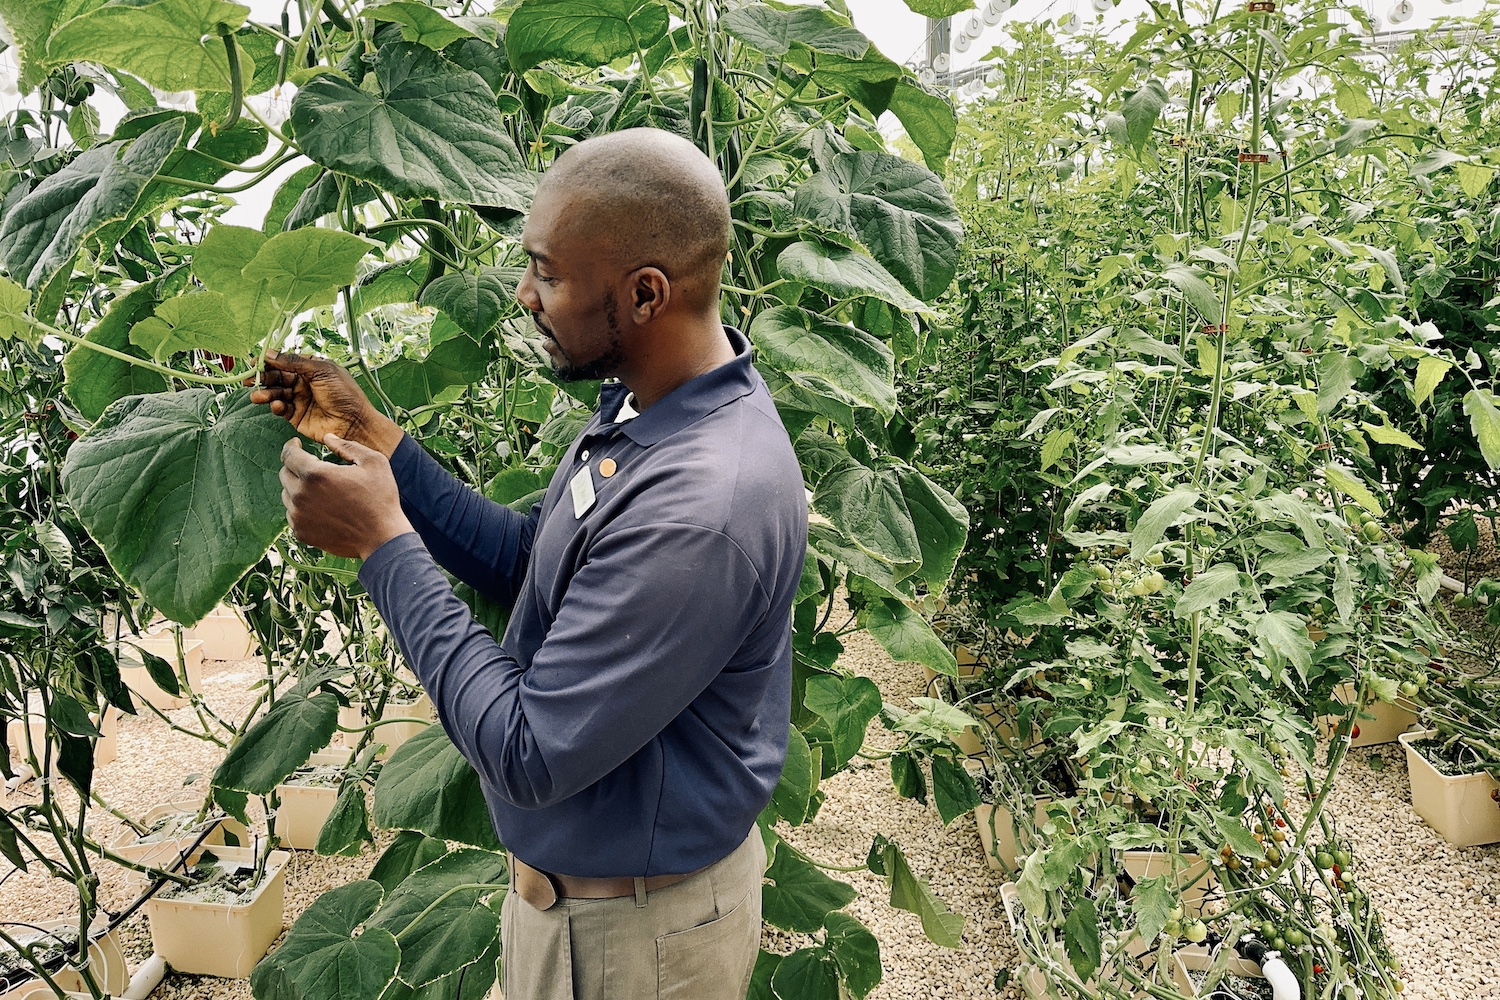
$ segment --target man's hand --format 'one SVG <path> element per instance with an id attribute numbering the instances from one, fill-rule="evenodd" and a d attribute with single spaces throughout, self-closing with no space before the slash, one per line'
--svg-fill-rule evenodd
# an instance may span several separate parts
<path id="1" fill-rule="evenodd" d="M 298 438 L 290 439 L 282 449 L 283 468 L 279 477 L 283 487 L 282 500 L 296 538 L 336 556 L 366 558 L 388 540 L 414 530 L 401 510 L 398 489 L 386 456 L 370 448 L 325 432 L 322 442 L 351 465 L 343 466 L 321 461 L 304 451 Z"/>
<path id="2" fill-rule="evenodd" d="M 367 446 L 389 457 L 403 438 L 399 426 L 376 409 L 346 370 L 327 360 L 290 354 L 271 354 L 267 356 L 260 386 L 253 389 L 250 399 L 255 404 L 268 404 L 272 413 L 286 418 L 300 434 L 321 443 L 330 435 Z M 253 379 L 246 379 L 245 385 L 253 385 Z"/>

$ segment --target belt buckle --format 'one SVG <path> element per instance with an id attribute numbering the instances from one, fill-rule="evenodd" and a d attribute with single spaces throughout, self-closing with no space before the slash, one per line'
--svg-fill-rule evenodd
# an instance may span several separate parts
<path id="1" fill-rule="evenodd" d="M 550 874 L 535 868 L 516 858 L 512 868 L 516 874 L 515 889 L 525 901 L 539 911 L 545 912 L 557 904 L 562 895 L 557 884 Z"/>

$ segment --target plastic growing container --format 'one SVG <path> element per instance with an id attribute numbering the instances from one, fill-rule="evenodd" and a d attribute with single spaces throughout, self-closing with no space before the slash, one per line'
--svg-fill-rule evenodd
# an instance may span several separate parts
<path id="1" fill-rule="evenodd" d="M 428 724 L 436 721 L 435 709 L 429 696 L 423 692 L 415 701 L 407 703 L 386 703 L 379 718 L 382 724 L 374 731 L 373 741 L 387 746 L 385 750 L 377 755 L 378 760 L 387 758 L 400 746 L 427 728 Z M 358 704 L 340 708 L 338 724 L 347 729 L 359 729 L 371 723 L 362 706 Z M 358 732 L 337 732 L 336 737 L 337 744 L 353 748 L 363 736 Z"/>
<path id="2" fill-rule="evenodd" d="M 203 657 L 210 660 L 243 660 L 254 656 L 258 645 L 252 633 L 236 609 L 221 603 L 203 619 L 188 630 L 188 635 L 203 642 Z"/>
<path id="3" fill-rule="evenodd" d="M 126 685 L 134 695 L 161 711 L 170 711 L 184 707 L 191 703 L 186 694 L 171 695 L 157 685 L 143 664 L 138 665 L 122 660 L 120 667 L 121 676 Z M 129 647 L 138 647 L 165 660 L 176 671 L 177 654 L 175 637 L 170 633 L 122 637 L 122 655 L 129 657 L 135 651 Z M 184 636 L 183 643 L 184 665 L 189 689 L 196 694 L 202 691 L 202 665 L 204 654 L 202 641 Z"/>
<path id="4" fill-rule="evenodd" d="M 108 993 L 124 992 L 129 982 L 129 969 L 116 929 L 95 938 L 88 947 L 88 966 L 97 983 Z M 35 995 L 40 990 L 42 996 L 50 999 L 53 995 L 51 989 L 41 979 L 32 979 L 0 994 L 0 1000 L 20 1000 Z M 45 932 L 68 929 L 76 930 L 76 920 L 56 919 L 36 922 L 37 931 L 11 930 L 24 943 L 35 941 Z M 74 968 L 64 968 L 53 974 L 54 980 L 66 990 L 87 990 L 81 973 Z"/>
<path id="5" fill-rule="evenodd" d="M 987 864 L 995 871 L 1014 871 L 1017 866 L 1017 844 L 1012 812 L 1004 805 L 982 803 L 973 810 Z M 1053 800 L 1049 797 L 1038 797 L 1032 818 L 1038 829 L 1048 821 L 1047 806 Z"/>
<path id="6" fill-rule="evenodd" d="M 197 829 L 142 843 L 135 831 L 128 829 L 110 847 L 114 853 L 134 862 L 156 868 L 167 868 L 186 852 L 192 849 L 201 831 Z M 226 833 L 231 834 L 236 843 L 228 846 L 246 846 L 249 842 L 248 831 L 238 821 L 228 817 L 220 817 L 214 821 L 214 828 L 200 846 L 218 847 L 227 845 Z M 156 805 L 142 816 L 141 822 L 148 827 L 160 819 L 177 814 L 196 815 L 202 802 L 195 799 L 183 799 Z M 142 873 L 127 870 L 127 875 L 132 882 L 143 883 L 147 877 Z"/>
<path id="7" fill-rule="evenodd" d="M 40 762 L 44 753 L 45 725 L 41 716 L 42 710 L 40 702 L 36 702 L 30 707 L 31 715 L 24 727 L 21 719 L 11 719 L 7 726 L 7 739 L 10 746 L 24 754 L 29 732 L 30 744 L 34 749 Z M 91 713 L 90 718 L 100 729 L 101 735 L 96 742 L 94 760 L 95 766 L 103 766 L 115 760 L 118 755 L 118 723 L 121 710 L 110 705 L 101 717 Z M 54 746 L 52 755 L 55 763 L 57 751 Z"/>
<path id="8" fill-rule="evenodd" d="M 1408 731 L 1417 720 L 1413 705 L 1403 698 L 1394 703 L 1375 701 L 1365 706 L 1356 713 L 1353 721 L 1359 730 L 1359 735 L 1351 738 L 1351 746 L 1362 747 L 1396 742 L 1400 735 Z M 1344 719 L 1340 716 L 1320 716 L 1319 725 L 1323 733 L 1331 738 L 1338 736 L 1338 730 Z M 1346 705 L 1352 703 L 1357 693 L 1356 686 L 1350 682 L 1335 687 L 1333 694 L 1336 700 Z M 1373 718 L 1363 718 L 1366 714 Z"/>
<path id="9" fill-rule="evenodd" d="M 1412 744 L 1437 734 L 1433 730 L 1402 734 L 1399 739 L 1405 749 L 1414 811 L 1446 840 L 1456 846 L 1465 847 L 1500 842 L 1500 805 L 1491 797 L 1500 786 L 1484 771 L 1458 776 L 1447 776 L 1438 771 Z"/>
<path id="10" fill-rule="evenodd" d="M 284 846 L 302 850 L 315 850 L 321 830 L 337 802 L 338 790 L 336 786 L 284 783 L 275 786 L 281 802 L 275 817 L 275 830 Z M 311 754 L 308 765 L 345 767 L 351 759 L 349 750 L 332 750 Z"/>
<path id="11" fill-rule="evenodd" d="M 291 856 L 290 851 L 272 851 L 262 880 L 250 896 L 231 902 L 152 897 L 145 905 L 149 918 L 153 948 L 176 972 L 230 978 L 245 978 L 282 931 L 285 890 L 285 867 Z M 253 849 L 220 847 L 212 852 L 222 860 L 253 866 L 256 854 Z"/>

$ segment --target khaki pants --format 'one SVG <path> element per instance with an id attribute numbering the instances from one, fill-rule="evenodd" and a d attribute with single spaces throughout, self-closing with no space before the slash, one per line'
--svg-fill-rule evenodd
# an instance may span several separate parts
<path id="1" fill-rule="evenodd" d="M 758 827 L 753 827 L 744 843 L 727 857 L 686 880 L 648 894 L 642 906 L 634 896 L 600 900 L 564 898 L 547 911 L 539 911 L 513 892 L 504 899 L 501 924 L 502 984 L 505 1000 L 741 1000 L 746 994 L 761 938 L 761 885 L 767 857 Z"/>

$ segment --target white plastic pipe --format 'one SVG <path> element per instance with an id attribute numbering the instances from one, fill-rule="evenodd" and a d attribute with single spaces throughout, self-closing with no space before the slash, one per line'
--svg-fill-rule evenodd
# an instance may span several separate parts
<path id="1" fill-rule="evenodd" d="M 160 955 L 154 953 L 143 962 L 132 976 L 126 989 L 119 1000 L 145 1000 L 160 984 L 166 972 L 166 964 Z"/>
<path id="2" fill-rule="evenodd" d="M 1301 1000 L 1300 986 L 1295 975 L 1282 959 L 1279 952 L 1269 952 L 1261 962 L 1261 971 L 1272 987 L 1274 1000 Z"/>

